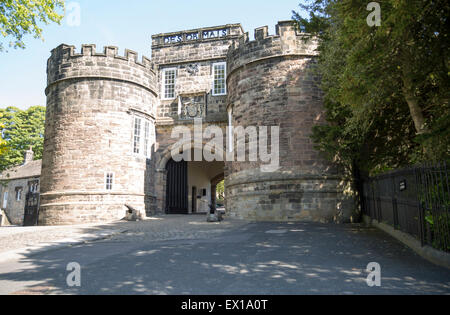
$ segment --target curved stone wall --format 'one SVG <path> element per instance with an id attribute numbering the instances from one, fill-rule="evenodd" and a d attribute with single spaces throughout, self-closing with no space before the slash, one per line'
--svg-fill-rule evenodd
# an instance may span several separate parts
<path id="1" fill-rule="evenodd" d="M 48 77 L 46 125 L 41 184 L 41 202 L 39 218 L 39 224 L 48 225 L 100 222 L 123 218 L 127 204 L 143 212 L 154 195 L 154 184 L 148 175 L 152 166 L 144 156 L 135 155 L 132 148 L 134 116 L 154 121 L 157 100 L 156 77 L 153 64 L 145 57 L 139 63 L 135 52 L 126 50 L 125 57 L 119 56 L 117 47 L 105 47 L 103 53 L 97 53 L 94 45 L 83 45 L 81 53 L 77 54 L 73 46 L 62 45 L 53 50 L 48 62 L 47 73 Z M 106 173 L 114 173 L 113 190 L 106 190 L 105 178 Z"/>
<path id="2" fill-rule="evenodd" d="M 313 39 L 305 41 L 302 35 L 297 33 L 292 20 L 277 24 L 277 35 L 269 37 L 267 27 L 260 28 L 255 31 L 255 41 L 248 41 L 248 34 L 243 35 L 239 42 L 231 47 L 228 56 L 228 107 L 233 109 L 233 126 L 280 126 L 279 148 L 280 167 L 277 171 L 268 173 L 261 170 L 262 162 L 233 162 L 227 164 L 228 176 L 226 180 L 227 198 L 227 208 L 235 216 L 248 219 L 276 221 L 300 220 L 305 221 L 347 221 L 351 214 L 351 207 L 345 206 L 341 178 L 334 167 L 320 156 L 315 149 L 310 137 L 313 126 L 324 122 L 324 114 L 322 104 L 322 93 L 319 87 L 320 78 L 312 71 L 315 64 L 317 42 Z"/>

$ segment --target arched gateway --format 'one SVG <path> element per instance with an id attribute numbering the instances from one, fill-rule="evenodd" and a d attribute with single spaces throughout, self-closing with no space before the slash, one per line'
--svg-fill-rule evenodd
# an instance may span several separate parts
<path id="1" fill-rule="evenodd" d="M 194 214 L 205 213 L 209 211 L 211 206 L 215 207 L 216 195 L 216 186 L 220 181 L 224 179 L 224 171 L 225 163 L 222 161 L 213 161 L 209 162 L 203 159 L 198 161 L 183 161 L 175 162 L 172 156 L 172 147 L 168 147 L 161 156 L 158 166 L 158 172 L 160 179 L 161 187 L 158 198 L 163 210 L 166 214 Z M 198 156 L 204 150 L 213 150 L 206 142 L 201 145 L 189 143 L 192 148 L 191 158 L 195 157 L 196 151 Z M 224 154 L 221 149 L 219 154 Z M 185 145 L 180 146 L 185 148 Z"/>
<path id="2" fill-rule="evenodd" d="M 347 221 L 352 215 L 352 202 L 344 194 L 345 183 L 337 169 L 318 154 L 310 138 L 312 127 L 324 122 L 320 80 L 312 72 L 317 54 L 315 40 L 305 41 L 303 35 L 296 30 L 293 21 L 278 22 L 275 35 L 269 35 L 267 27 L 257 28 L 253 42 L 238 23 L 152 36 L 152 60 L 145 58 L 138 60 L 136 53 L 127 49 L 121 57 L 117 47 L 106 47 L 99 53 L 94 45 L 83 45 L 80 53 L 76 53 L 74 46 L 62 45 L 53 50 L 47 66 L 48 85 L 46 89 L 47 101 L 46 126 L 42 167 L 39 223 L 44 225 L 101 222 L 123 218 L 128 205 L 146 214 L 161 213 L 205 213 L 214 202 L 214 188 L 218 180 L 225 179 L 227 213 L 237 217 L 258 220 Z M 205 128 L 215 125 L 225 131 L 227 125 L 258 128 L 274 126 L 279 127 L 279 138 L 269 142 L 279 145 L 279 168 L 267 172 L 262 170 L 263 161 L 185 161 L 178 164 L 171 160 L 170 148 L 179 140 L 172 137 L 173 128 L 182 126 L 193 131 L 193 120 L 200 120 Z M 192 151 L 203 150 L 203 143 L 193 143 Z"/>

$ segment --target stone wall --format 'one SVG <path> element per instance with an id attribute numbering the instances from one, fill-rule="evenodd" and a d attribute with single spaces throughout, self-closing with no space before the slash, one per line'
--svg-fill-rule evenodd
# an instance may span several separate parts
<path id="1" fill-rule="evenodd" d="M 29 183 L 32 182 L 39 181 L 39 177 L 32 177 L 28 178 L 24 178 L 14 179 L 0 183 L 0 206 L 5 212 L 12 225 L 17 225 L 22 226 L 24 221 L 24 211 L 25 207 L 26 195 L 29 191 Z M 22 191 L 20 200 L 16 199 L 16 188 L 22 188 Z M 8 196 L 7 200 L 6 207 L 4 207 L 4 193 L 8 191 Z"/>
<path id="2" fill-rule="evenodd" d="M 188 95 L 194 93 L 202 93 L 206 95 L 203 113 L 204 118 L 207 114 L 210 117 L 214 116 L 219 117 L 223 120 L 227 118 L 222 114 L 226 112 L 226 95 L 220 96 L 214 96 L 211 92 L 213 84 L 213 76 L 212 67 L 214 63 L 226 61 L 228 49 L 233 42 L 244 32 L 239 24 L 230 24 L 228 25 L 198 29 L 173 33 L 165 33 L 152 36 L 152 61 L 158 65 L 159 72 L 158 81 L 158 90 L 162 96 L 162 82 L 163 78 L 162 74 L 164 69 L 173 68 L 177 69 L 177 76 L 175 92 L 177 98 L 170 100 L 165 100 L 161 97 L 158 113 L 159 119 L 167 121 L 178 120 L 178 95 Z M 186 37 L 196 33 L 196 39 L 187 40 Z M 212 31 L 213 37 L 204 36 Z"/>
<path id="3" fill-rule="evenodd" d="M 234 40 L 238 39 L 242 35 L 243 31 L 240 24 L 228 24 L 228 25 L 197 29 L 177 32 L 157 34 L 152 36 L 152 60 L 155 64 L 162 65 L 169 65 L 196 62 L 203 60 L 222 59 L 227 55 L 228 48 Z M 217 31 L 221 31 L 226 29 L 226 33 L 220 33 L 213 37 L 209 36 L 203 36 L 204 32 Z M 186 34 L 197 34 L 197 39 L 186 40 Z M 168 42 L 164 40 L 172 36 L 175 40 Z"/>
<path id="4" fill-rule="evenodd" d="M 228 49 L 232 43 L 236 41 L 243 32 L 240 24 L 231 24 L 227 25 L 172 33 L 159 34 L 152 36 L 152 60 L 158 67 L 158 90 L 161 96 L 162 90 L 163 70 L 169 68 L 177 68 L 177 77 L 175 91 L 176 98 L 169 100 L 165 100 L 160 97 L 157 113 L 157 135 L 156 172 L 155 177 L 157 201 L 154 212 L 161 213 L 165 212 L 166 176 L 165 166 L 170 157 L 170 147 L 178 141 L 171 138 L 172 129 L 177 126 L 186 126 L 193 132 L 193 117 L 187 117 L 179 114 L 179 96 L 184 107 L 184 101 L 191 101 L 190 98 L 197 98 L 203 112 L 195 118 L 202 118 L 204 129 L 211 125 L 220 126 L 225 134 L 227 116 L 226 111 L 227 95 L 217 96 L 212 95 L 213 79 L 213 64 L 219 62 L 226 62 Z M 216 32 L 216 36 L 202 36 L 208 32 Z M 187 39 L 193 34 L 197 34 L 195 39 Z"/>
<path id="5" fill-rule="evenodd" d="M 225 61 L 226 56 L 221 60 L 207 61 L 178 65 L 174 67 L 177 69 L 177 76 L 175 92 L 177 96 L 176 98 L 168 100 L 161 99 L 157 110 L 157 114 L 160 120 L 164 120 L 169 122 L 179 120 L 178 111 L 179 102 L 178 97 L 180 95 L 186 95 L 188 98 L 191 94 L 204 95 L 206 98 L 202 105 L 202 112 L 201 116 L 214 116 L 223 120 L 226 116 L 222 115 L 226 112 L 226 95 L 222 96 L 213 96 L 211 92 L 213 80 L 212 67 L 215 62 Z M 167 68 L 175 68 L 172 66 L 168 67 L 161 64 L 158 78 L 160 94 L 162 91 L 161 83 L 163 79 L 162 74 L 163 70 Z M 192 67 L 196 66 L 198 70 L 193 74 L 189 72 L 188 67 Z"/>
<path id="6" fill-rule="evenodd" d="M 156 76 L 153 64 L 145 57 L 138 63 L 136 53 L 127 50 L 125 57 L 117 56 L 117 47 L 105 47 L 103 53 L 97 53 L 94 45 L 84 45 L 80 54 L 75 53 L 73 46 L 62 45 L 52 51 L 48 64 L 47 110 L 42 171 L 41 202 L 39 223 L 46 225 L 99 222 L 122 218 L 125 214 L 125 203 L 143 211 L 155 202 L 154 184 L 147 175 L 154 172 L 152 162 L 141 155 L 135 155 L 132 148 L 134 115 L 154 121 L 157 103 Z M 114 173 L 113 190 L 106 190 L 105 179 L 106 173 Z"/>
<path id="7" fill-rule="evenodd" d="M 240 162 L 226 163 L 230 174 L 226 180 L 227 200 L 227 208 L 234 216 L 258 220 L 344 221 L 349 219 L 350 213 L 342 213 L 343 190 L 340 186 L 341 178 L 334 167 L 316 151 L 310 137 L 313 126 L 324 122 L 324 114 L 322 102 L 322 93 L 319 87 L 320 79 L 312 72 L 315 62 L 317 42 L 313 39 L 305 43 L 302 35 L 297 33 L 292 21 L 277 24 L 277 35 L 269 37 L 266 26 L 255 31 L 255 41 L 248 41 L 248 34 L 244 34 L 237 43 L 232 46 L 228 54 L 228 105 L 233 111 L 233 125 L 245 127 L 252 126 L 280 126 L 279 148 L 280 152 L 280 167 L 278 171 L 267 173 L 261 171 L 262 162 Z"/>

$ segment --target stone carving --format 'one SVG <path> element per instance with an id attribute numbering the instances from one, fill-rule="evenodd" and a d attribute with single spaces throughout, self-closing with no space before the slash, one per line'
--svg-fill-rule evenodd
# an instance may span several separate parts
<path id="1" fill-rule="evenodd" d="M 193 118 L 197 117 L 198 112 L 199 114 L 199 109 L 196 104 L 192 104 L 188 103 L 190 104 L 186 104 L 186 116 Z"/>
<path id="2" fill-rule="evenodd" d="M 205 109 L 205 94 L 199 94 L 197 95 L 181 95 L 180 97 L 179 106 L 181 106 L 180 115 L 179 119 L 192 119 L 202 117 L 204 117 Z"/>
<path id="3" fill-rule="evenodd" d="M 186 69 L 189 74 L 192 75 L 196 75 L 199 71 L 199 69 L 198 64 L 191 64 L 189 65 L 188 65 Z"/>

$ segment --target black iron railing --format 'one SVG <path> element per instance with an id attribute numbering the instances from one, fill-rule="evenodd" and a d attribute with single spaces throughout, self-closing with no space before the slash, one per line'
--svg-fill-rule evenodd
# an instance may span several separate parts
<path id="1" fill-rule="evenodd" d="M 448 179 L 448 171 L 447 162 L 432 164 L 426 164 L 395 171 L 369 178 L 363 180 L 363 213 L 373 219 L 390 225 L 419 239 L 423 246 L 427 244 L 444 251 L 450 252 L 450 189 Z"/>

